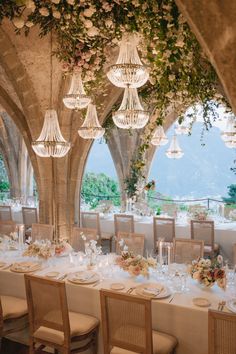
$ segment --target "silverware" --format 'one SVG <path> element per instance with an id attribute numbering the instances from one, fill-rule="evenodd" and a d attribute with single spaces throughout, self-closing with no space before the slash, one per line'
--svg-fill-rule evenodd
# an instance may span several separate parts
<path id="1" fill-rule="evenodd" d="M 223 311 L 224 307 L 226 304 L 226 302 L 224 301 L 222 301 L 220 311 Z"/>
<path id="2" fill-rule="evenodd" d="M 63 280 L 67 277 L 68 274 L 64 274 L 64 275 L 58 278 L 58 280 L 62 281 Z"/>
<path id="3" fill-rule="evenodd" d="M 102 282 L 101 278 L 100 280 L 96 281 L 92 286 L 93 287 L 97 286 L 98 284 Z"/>
<path id="4" fill-rule="evenodd" d="M 127 294 L 131 294 L 136 287 L 133 287 L 129 288 L 126 292 Z"/>
<path id="5" fill-rule="evenodd" d="M 174 298 L 174 294 L 169 301 L 170 304 Z"/>
<path id="6" fill-rule="evenodd" d="M 221 300 L 220 302 L 219 300 L 218 307 L 218 311 L 220 311 L 222 304 Z"/>

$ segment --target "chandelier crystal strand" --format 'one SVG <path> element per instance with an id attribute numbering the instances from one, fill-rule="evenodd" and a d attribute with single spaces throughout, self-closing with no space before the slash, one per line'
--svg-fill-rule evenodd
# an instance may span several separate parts
<path id="1" fill-rule="evenodd" d="M 158 126 L 155 131 L 151 140 L 151 144 L 155 146 L 162 146 L 167 144 L 168 142 L 168 138 L 167 138 L 163 128 L 162 126 Z"/>
<path id="2" fill-rule="evenodd" d="M 32 147 L 36 154 L 41 157 L 64 157 L 68 152 L 70 150 L 71 144 L 64 139 L 61 133 L 59 125 L 57 113 L 52 107 L 52 33 L 51 31 L 50 47 L 51 45 L 50 62 L 50 109 L 46 110 L 45 114 L 43 127 L 40 135 L 37 140 L 32 142 Z"/>
<path id="3" fill-rule="evenodd" d="M 115 64 L 109 67 L 107 74 L 108 79 L 112 82 L 115 86 L 124 88 L 128 85 L 133 88 L 138 88 L 144 85 L 147 81 L 149 77 L 149 73 L 147 68 L 143 65 L 141 61 L 137 49 L 138 41 L 138 35 L 136 34 L 127 33 L 123 35 L 120 45 L 120 49 L 118 58 Z"/>
<path id="4" fill-rule="evenodd" d="M 181 158 L 184 154 L 182 150 L 179 145 L 176 135 L 173 135 L 173 137 L 171 141 L 170 145 L 166 152 L 166 154 L 168 158 L 177 159 Z"/>
<path id="5" fill-rule="evenodd" d="M 77 71 L 74 71 L 71 81 L 71 83 L 69 91 L 67 95 L 63 98 L 63 102 L 67 108 L 72 109 L 81 109 L 86 108 L 91 101 L 90 97 L 86 95 L 83 85 L 82 79 L 81 76 L 81 72 Z"/>
<path id="6" fill-rule="evenodd" d="M 112 116 L 113 120 L 117 127 L 124 129 L 140 129 L 144 127 L 147 123 L 149 119 L 149 112 L 144 110 L 140 102 L 137 90 L 136 88 L 125 87 L 123 99 L 120 107 L 117 111 L 113 112 Z"/>
<path id="7" fill-rule="evenodd" d="M 96 107 L 94 104 L 90 103 L 88 106 L 85 119 L 82 125 L 78 130 L 78 133 L 82 138 L 87 139 L 97 139 L 101 138 L 104 134 L 105 133 L 105 129 L 101 127 L 101 126 L 98 120 L 97 112 Z"/>

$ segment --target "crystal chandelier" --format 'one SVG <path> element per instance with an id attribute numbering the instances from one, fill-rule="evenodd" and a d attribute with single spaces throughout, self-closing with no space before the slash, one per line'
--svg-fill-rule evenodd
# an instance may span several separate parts
<path id="1" fill-rule="evenodd" d="M 135 88 L 126 87 L 124 93 L 123 99 L 121 105 L 117 111 L 113 112 L 112 116 L 113 120 L 117 127 L 124 129 L 140 129 L 144 127 L 147 123 L 149 118 L 149 113 L 143 109 L 138 96 L 137 89 Z"/>
<path id="2" fill-rule="evenodd" d="M 41 157 L 64 157 L 68 152 L 70 150 L 71 144 L 64 139 L 61 133 L 59 125 L 58 120 L 57 112 L 53 109 L 51 109 L 52 105 L 52 32 L 51 35 L 51 39 L 50 46 L 51 44 L 50 63 L 50 109 L 46 110 L 43 127 L 40 135 L 37 140 L 32 142 L 32 147 L 36 154 Z"/>
<path id="3" fill-rule="evenodd" d="M 182 157 L 184 154 L 182 150 L 179 145 L 176 135 L 173 135 L 173 137 L 170 144 L 170 147 L 167 149 L 166 154 L 168 158 L 178 159 Z"/>
<path id="4" fill-rule="evenodd" d="M 72 109 L 81 109 L 86 108 L 91 101 L 90 97 L 86 95 L 83 85 L 82 81 L 81 74 L 79 71 L 75 71 L 73 74 L 69 91 L 67 95 L 63 98 L 63 102 L 67 108 Z"/>
<path id="5" fill-rule="evenodd" d="M 228 118 L 225 131 L 221 133 L 221 137 L 222 139 L 225 143 L 226 147 L 231 148 L 232 148 L 236 147 L 236 122 L 234 116 L 232 116 Z"/>
<path id="6" fill-rule="evenodd" d="M 186 125 L 177 123 L 175 127 L 175 133 L 178 135 L 185 135 L 189 134 L 190 130 L 190 128 Z"/>
<path id="7" fill-rule="evenodd" d="M 101 138 L 104 134 L 105 133 L 105 129 L 101 127 L 101 126 L 98 120 L 97 114 L 96 107 L 94 104 L 90 103 L 87 110 L 85 119 L 82 125 L 78 130 L 78 133 L 82 138 L 87 139 L 97 139 Z"/>
<path id="8" fill-rule="evenodd" d="M 57 112 L 51 108 L 50 110 L 46 110 L 43 127 L 41 133 L 39 137 L 36 141 L 32 142 L 32 147 L 36 154 L 41 157 L 64 157 L 70 149 L 71 144 L 64 139 L 61 133 L 58 121 Z"/>
<path id="9" fill-rule="evenodd" d="M 156 129 L 153 135 L 151 140 L 151 144 L 155 146 L 162 146 L 167 144 L 168 143 L 168 139 L 165 134 L 163 127 L 159 125 Z"/>
<path id="10" fill-rule="evenodd" d="M 137 88 L 143 86 L 147 81 L 149 77 L 149 73 L 146 67 L 142 63 L 139 57 L 137 49 L 138 42 L 138 38 L 137 34 L 127 33 L 123 35 L 120 45 L 120 49 L 118 58 L 115 64 L 109 67 L 107 74 L 108 79 L 116 86 L 125 88 L 128 85 L 133 88 Z"/>

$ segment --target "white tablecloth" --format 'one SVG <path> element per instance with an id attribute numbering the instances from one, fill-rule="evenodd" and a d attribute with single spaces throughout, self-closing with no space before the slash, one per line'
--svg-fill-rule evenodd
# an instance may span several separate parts
<path id="1" fill-rule="evenodd" d="M 178 339 L 179 343 L 176 354 L 207 354 L 208 340 L 208 318 L 207 309 L 194 306 L 192 302 L 193 297 L 204 297 L 210 300 L 212 309 L 217 309 L 218 302 L 223 299 L 227 299 L 228 296 L 232 296 L 232 292 L 225 292 L 215 285 L 213 288 L 204 290 L 196 283 L 190 279 L 187 282 L 190 289 L 188 293 L 176 293 L 171 303 L 169 303 L 170 298 L 152 301 L 152 307 L 153 329 L 168 333 L 173 335 Z M 139 276 L 135 280 L 125 273 L 112 265 L 108 265 L 105 269 L 109 269 L 106 278 L 103 271 L 104 280 L 94 287 L 91 285 L 76 285 L 66 281 L 68 303 L 70 310 L 76 311 L 95 316 L 101 320 L 100 308 L 99 289 L 104 288 L 110 289 L 110 285 L 115 282 L 122 282 L 125 286 L 124 292 L 132 286 L 136 286 L 145 281 L 155 281 L 161 282 L 154 272 L 153 279 L 147 280 Z M 9 270 L 2 270 L 0 273 L 0 294 L 11 295 L 25 298 L 24 279 L 23 274 L 14 273 Z M 49 271 L 57 270 L 62 272 L 62 274 L 76 271 L 82 268 L 75 264 L 70 264 L 69 257 L 67 257 L 56 260 L 56 264 L 47 267 L 42 271 L 36 274 L 42 275 Z M 4 259 L 10 262 L 16 258 L 15 252 L 8 252 Z M 101 329 L 100 327 L 99 353 L 103 353 L 102 346 Z M 4 257 L 0 257 L 1 261 Z"/>
<path id="2" fill-rule="evenodd" d="M 232 245 L 236 242 L 236 222 L 231 222 L 229 223 L 215 223 L 215 242 L 220 245 L 221 253 L 225 259 L 227 259 L 231 262 L 233 262 L 233 249 Z M 139 217 L 135 222 L 135 232 L 145 234 L 145 249 L 149 251 L 154 250 L 153 227 L 153 217 Z M 190 229 L 190 224 L 184 223 L 180 223 L 176 222 L 176 230 L 175 228 L 177 238 L 191 238 Z M 114 232 L 114 217 L 112 216 L 100 218 L 101 228 L 101 232 Z"/>

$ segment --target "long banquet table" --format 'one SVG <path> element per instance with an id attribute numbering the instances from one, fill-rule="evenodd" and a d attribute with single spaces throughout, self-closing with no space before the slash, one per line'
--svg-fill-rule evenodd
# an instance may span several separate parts
<path id="1" fill-rule="evenodd" d="M 219 244 L 221 253 L 225 259 L 227 259 L 231 262 L 233 262 L 233 244 L 236 243 L 236 222 L 219 223 L 215 222 L 215 242 Z M 153 217 L 144 217 L 134 216 L 135 224 L 135 232 L 145 234 L 145 250 L 150 251 L 154 250 L 153 231 Z M 186 222 L 180 221 L 176 221 L 176 225 L 175 230 L 177 238 L 190 238 L 190 224 Z M 101 232 L 114 232 L 114 218 L 113 214 L 105 217 L 100 218 L 101 228 Z"/>
<path id="2" fill-rule="evenodd" d="M 219 301 L 232 296 L 232 289 L 225 292 L 216 286 L 210 289 L 203 289 L 197 284 L 192 279 L 188 278 L 187 283 L 190 291 L 183 293 L 175 293 L 172 301 L 169 303 L 172 296 L 164 299 L 152 301 L 152 307 L 153 329 L 175 335 L 179 343 L 176 354 L 207 354 L 208 338 L 208 317 L 207 308 L 196 307 L 191 300 L 195 297 L 206 297 L 211 303 L 211 308 L 217 309 Z M 124 293 L 131 287 L 139 285 L 140 283 L 152 281 L 159 282 L 171 287 L 170 279 L 160 280 L 158 273 L 154 272 L 149 280 L 139 277 L 134 279 L 112 264 L 109 260 L 111 256 L 100 256 L 99 266 L 97 270 L 101 277 L 101 282 L 95 286 L 91 285 L 77 285 L 70 283 L 66 280 L 66 285 L 69 309 L 75 311 L 95 316 L 101 320 L 100 307 L 99 289 L 102 288 L 110 289 L 111 284 L 115 282 L 122 282 L 125 286 Z M 8 269 L 0 271 L 0 295 L 10 295 L 25 298 L 24 278 L 23 274 L 12 272 Z M 47 272 L 55 270 L 63 274 L 73 272 L 84 269 L 85 265 L 81 265 L 76 255 L 72 259 L 69 257 L 54 258 L 50 264 L 46 263 L 43 264 L 43 269 L 33 274 L 44 276 Z M 0 255 L 0 259 L 9 262 L 15 260 L 19 261 L 23 259 L 20 255 L 18 251 L 9 251 L 3 256 Z M 103 353 L 101 333 L 100 328 L 99 350 L 99 354 Z M 14 338 L 19 341 L 23 341 L 24 336 L 20 333 L 20 339 Z"/>

